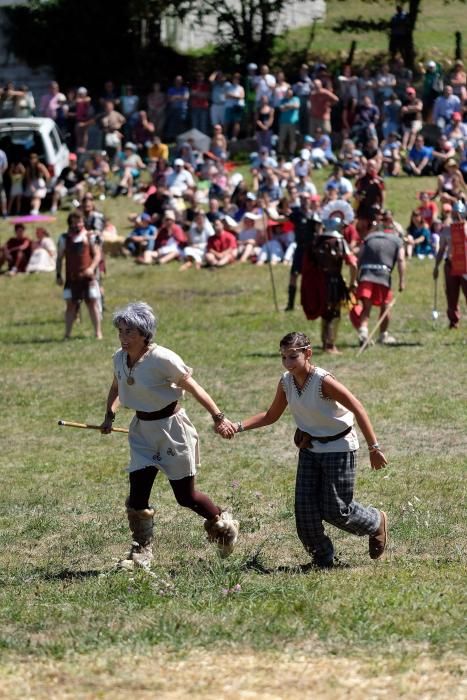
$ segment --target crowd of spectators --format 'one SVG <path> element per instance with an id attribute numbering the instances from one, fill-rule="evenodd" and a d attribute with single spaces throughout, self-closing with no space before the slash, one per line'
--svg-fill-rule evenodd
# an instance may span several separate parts
<path id="1" fill-rule="evenodd" d="M 130 216 L 135 228 L 124 241 L 103 217 L 91 227 L 111 251 L 134 257 L 138 264 L 153 265 L 179 260 L 181 269 L 224 266 L 236 262 L 292 262 L 297 215 L 311 221 L 337 212 L 343 219 L 343 233 L 355 250 L 372 217 L 378 216 L 387 223 L 393 220 L 384 205 L 385 181 L 387 177 L 437 175 L 432 191 L 422 194 L 406 228 L 398 225 L 409 254 L 428 255 L 435 253 L 440 229 L 455 201 L 464 198 L 467 173 L 467 78 L 460 60 L 445 74 L 436 62 L 428 60 L 416 82 L 399 54 L 373 72 L 366 68 L 358 72 L 346 64 L 338 75 L 331 75 L 325 64 L 302 65 L 296 77 L 289 80 L 282 70 L 272 72 L 267 65 L 248 64 L 246 74 L 214 72 L 206 78 L 200 71 L 189 84 L 178 75 L 165 92 L 157 82 L 143 98 L 128 84 L 120 91 L 109 81 L 96 99 L 84 86 L 63 94 L 55 81 L 39 102 L 37 113 L 54 119 L 71 150 L 69 165 L 52 184 L 38 163 L 7 163 L 11 184 L 7 211 L 19 210 L 20 196 L 30 196 L 32 210 L 37 212 L 43 200 L 33 201 L 34 192 L 24 184 L 33 181 L 51 189 L 50 211 L 55 212 L 68 196 L 77 208 L 109 196 L 129 195 L 142 209 Z M 4 104 L 12 113 L 29 92 L 9 86 L 0 96 L 0 117 Z M 312 172 L 325 166 L 333 169 L 323 191 L 318 192 Z M 244 177 L 236 168 L 230 156 L 239 149 L 249 161 L 249 175 Z M 89 128 L 98 127 L 99 149 L 88 152 Z"/>

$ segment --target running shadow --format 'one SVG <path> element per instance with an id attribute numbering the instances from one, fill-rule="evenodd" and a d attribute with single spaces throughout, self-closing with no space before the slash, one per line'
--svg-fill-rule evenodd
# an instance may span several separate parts
<path id="1" fill-rule="evenodd" d="M 84 580 L 90 578 L 95 578 L 100 576 L 106 572 L 99 570 L 80 570 L 76 571 L 65 569 L 55 573 L 47 573 L 40 577 L 45 580 L 50 581 L 63 581 Z"/>

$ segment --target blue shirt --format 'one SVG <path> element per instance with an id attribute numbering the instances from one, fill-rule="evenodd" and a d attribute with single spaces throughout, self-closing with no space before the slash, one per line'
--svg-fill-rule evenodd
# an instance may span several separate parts
<path id="1" fill-rule="evenodd" d="M 429 147 L 424 146 L 418 150 L 414 145 L 409 153 L 409 158 L 417 167 L 425 157 L 430 161 L 432 157 L 432 153 L 433 149 Z"/>

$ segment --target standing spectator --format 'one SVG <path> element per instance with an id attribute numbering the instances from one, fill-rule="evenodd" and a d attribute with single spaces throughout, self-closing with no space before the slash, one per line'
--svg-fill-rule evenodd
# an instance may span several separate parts
<path id="1" fill-rule="evenodd" d="M 123 152 L 120 157 L 120 172 L 121 178 L 115 192 L 115 196 L 122 194 L 126 194 L 130 197 L 133 193 L 133 186 L 140 176 L 142 170 L 146 169 L 146 166 L 137 152 L 137 148 L 135 144 L 131 142 L 126 142 Z"/>
<path id="2" fill-rule="evenodd" d="M 310 107 L 310 120 L 309 131 L 313 137 L 317 127 L 321 128 L 325 133 L 331 133 L 331 108 L 339 102 L 339 98 L 334 93 L 329 90 L 324 88 L 320 80 L 314 80 L 313 89 L 309 97 Z"/>
<path id="3" fill-rule="evenodd" d="M 341 114 L 340 115 L 340 122 L 342 137 L 348 138 L 355 116 L 355 109 L 358 102 L 358 77 L 352 74 L 352 66 L 346 63 L 343 67 L 342 72 L 338 77 L 338 95 L 340 99 Z"/>
<path id="4" fill-rule="evenodd" d="M 168 141 L 175 140 L 177 136 L 185 130 L 187 126 L 188 112 L 190 93 L 188 88 L 184 83 L 182 75 L 175 76 L 173 85 L 167 90 L 167 116 L 165 129 Z"/>
<path id="5" fill-rule="evenodd" d="M 104 104 L 104 112 L 100 115 L 98 115 L 97 120 L 103 132 L 103 147 L 108 152 L 110 163 L 113 163 L 116 154 L 120 149 L 123 136 L 122 129 L 126 121 L 125 117 L 115 109 L 115 105 L 113 101 L 107 100 Z"/>
<path id="6" fill-rule="evenodd" d="M 191 86 L 190 96 L 191 124 L 193 128 L 197 129 L 203 133 L 208 135 L 209 127 L 209 101 L 210 87 L 202 72 L 198 72 Z"/>
<path id="7" fill-rule="evenodd" d="M 453 93 L 453 89 L 451 85 L 446 85 L 443 90 L 443 94 L 436 98 L 433 108 L 432 117 L 432 122 L 442 129 L 445 129 L 451 122 L 453 114 L 461 111 L 461 101 L 459 97 Z"/>
<path id="8" fill-rule="evenodd" d="M 401 102 L 398 98 L 396 93 L 392 92 L 387 100 L 384 101 L 382 114 L 383 118 L 382 128 L 383 136 L 386 139 L 391 132 L 399 133 L 401 129 Z"/>
<path id="9" fill-rule="evenodd" d="M 17 110 L 18 99 L 24 97 L 24 92 L 15 89 L 13 82 L 8 81 L 0 94 L 0 118 L 10 118 L 15 116 L 16 108 Z"/>
<path id="10" fill-rule="evenodd" d="M 262 95 L 258 106 L 256 118 L 256 136 L 259 148 L 267 148 L 269 153 L 271 147 L 272 131 L 272 127 L 274 120 L 274 110 L 269 103 L 269 99 L 266 94 Z"/>
<path id="11" fill-rule="evenodd" d="M 102 94 L 99 98 L 99 109 L 104 109 L 106 101 L 112 101 L 117 107 L 120 102 L 118 93 L 112 80 L 108 80 L 104 82 Z"/>
<path id="12" fill-rule="evenodd" d="M 235 73 L 230 81 L 226 82 L 224 87 L 225 91 L 225 122 L 227 137 L 237 141 L 240 131 L 245 111 L 245 92 L 243 87 L 240 82 L 241 78 L 240 73 Z"/>
<path id="13" fill-rule="evenodd" d="M 273 91 L 273 96 L 272 105 L 276 111 L 281 101 L 286 95 L 289 88 L 292 86 L 286 81 L 284 72 L 281 70 L 279 70 L 276 75 L 276 84 Z"/>
<path id="14" fill-rule="evenodd" d="M 60 100 L 66 101 L 66 98 L 64 94 L 60 92 L 59 85 L 56 81 L 53 81 L 49 84 L 47 93 L 41 96 L 39 110 L 41 116 L 50 118 L 55 120 L 56 116 L 56 111 Z"/>
<path id="15" fill-rule="evenodd" d="M 312 88 L 312 80 L 309 74 L 309 66 L 305 63 L 301 65 L 297 82 L 293 86 L 294 94 L 299 97 L 300 102 L 299 125 L 300 131 L 303 136 L 309 133 L 309 100 Z"/>
<path id="16" fill-rule="evenodd" d="M 411 57 L 407 55 L 408 43 L 408 39 L 410 32 L 410 19 L 408 13 L 403 10 L 403 5 L 399 4 L 396 7 L 396 12 L 391 18 L 390 25 L 389 51 L 393 59 L 399 52 L 402 55 L 405 61 Z"/>
<path id="17" fill-rule="evenodd" d="M 155 126 L 149 119 L 146 110 L 139 110 L 135 118 L 132 133 L 133 141 L 136 143 L 137 149 L 142 158 L 146 158 L 148 146 L 150 144 L 155 133 Z"/>
<path id="18" fill-rule="evenodd" d="M 80 302 L 84 300 L 87 306 L 97 339 L 102 339 L 100 311 L 99 303 L 100 299 L 100 291 L 96 276 L 100 260 L 100 248 L 95 243 L 94 237 L 85 230 L 82 213 L 72 212 L 68 217 L 68 231 L 60 236 L 58 243 L 58 249 L 56 269 L 56 280 L 58 285 L 63 285 L 62 272 L 63 259 L 65 259 L 65 267 L 66 273 L 64 286 L 63 297 L 66 302 L 65 323 L 65 339 L 70 339 L 73 324 L 77 317 Z"/>
<path id="19" fill-rule="evenodd" d="M 33 116 L 35 112 L 35 101 L 34 97 L 32 93 L 27 85 L 22 85 L 20 91 L 21 95 L 18 96 L 15 105 L 14 116 L 20 118 L 28 118 Z"/>
<path id="20" fill-rule="evenodd" d="M 380 71 L 376 76 L 376 102 L 379 108 L 381 109 L 385 101 L 389 99 L 393 93 L 396 86 L 396 77 L 390 72 L 388 64 L 383 64 Z"/>
<path id="21" fill-rule="evenodd" d="M 20 213 L 23 194 L 24 190 L 23 183 L 25 175 L 25 168 L 21 162 L 16 162 L 11 164 L 8 170 L 10 181 L 10 190 L 8 200 L 8 209 L 7 207 L 8 214 L 11 214 L 14 207 L 16 210 L 16 215 Z"/>
<path id="22" fill-rule="evenodd" d="M 411 84 L 413 80 L 413 74 L 411 70 L 406 67 L 404 59 L 398 54 L 393 61 L 392 64 L 391 70 L 396 79 L 396 85 L 394 89 L 399 99 L 405 100 L 406 90 Z"/>
<path id="23" fill-rule="evenodd" d="M 289 85 L 286 91 L 285 95 L 280 101 L 278 106 L 279 118 L 279 153 L 291 156 L 295 153 L 297 142 L 296 137 L 299 124 L 300 100 L 298 96 L 294 95 L 293 90 Z"/>
<path id="24" fill-rule="evenodd" d="M 369 97 L 371 102 L 374 103 L 375 101 L 375 92 L 376 84 L 375 80 L 372 76 L 369 68 L 365 67 L 362 72 L 362 75 L 358 79 L 357 83 L 358 91 L 358 104 L 362 103 L 365 97 Z"/>
<path id="25" fill-rule="evenodd" d="M 30 199 L 30 211 L 31 215 L 38 215 L 42 200 L 46 197 L 47 191 L 47 184 L 50 179 L 50 175 L 45 165 L 39 161 L 39 156 L 35 153 L 30 153 L 28 164 L 26 165 L 25 180 L 25 196 Z"/>
<path id="26" fill-rule="evenodd" d="M 377 138 L 377 131 L 376 127 L 379 122 L 380 116 L 379 110 L 376 105 L 372 102 L 370 97 L 367 95 L 363 98 L 362 102 L 357 105 L 354 123 L 352 130 L 352 137 L 363 146 L 370 138 Z"/>
<path id="27" fill-rule="evenodd" d="M 401 109 L 402 137 L 402 148 L 405 152 L 413 147 L 417 135 L 421 130 L 423 125 L 422 118 L 423 104 L 421 99 L 417 97 L 415 88 L 409 86 L 406 90 L 406 100 Z"/>
<path id="28" fill-rule="evenodd" d="M 296 247 L 293 256 L 292 264 L 290 272 L 288 290 L 288 300 L 287 305 L 284 310 L 288 312 L 294 309 L 298 278 L 302 271 L 303 261 L 305 253 L 311 248 L 318 230 L 321 224 L 321 220 L 317 210 L 319 201 L 311 197 L 306 193 L 302 193 L 299 198 L 299 202 L 298 206 L 292 201 L 289 219 L 294 228 Z"/>
<path id="29" fill-rule="evenodd" d="M 128 139 L 130 137 L 132 126 L 133 128 L 135 116 L 139 108 L 139 96 L 134 93 L 133 86 L 130 84 L 126 84 L 123 89 L 123 93 L 120 99 L 120 109 L 126 120 L 125 129 L 125 134 Z"/>
<path id="30" fill-rule="evenodd" d="M 6 194 L 4 186 L 4 176 L 8 169 L 8 159 L 6 153 L 0 148 L 0 201 L 1 215 L 5 218 L 7 215 L 7 201 Z"/>
<path id="31" fill-rule="evenodd" d="M 442 94 L 444 86 L 441 66 L 431 59 L 426 64 L 426 68 L 423 80 L 422 92 L 423 110 L 423 117 L 425 121 L 430 121 L 433 105 L 438 96 Z"/>
<path id="32" fill-rule="evenodd" d="M 209 77 L 209 81 L 211 85 L 211 98 L 210 117 L 212 126 L 219 125 L 223 126 L 225 117 L 225 84 L 226 80 L 224 74 L 220 71 L 214 71 Z"/>
<path id="33" fill-rule="evenodd" d="M 154 124 L 157 135 L 161 137 L 164 132 L 166 113 L 167 100 L 166 95 L 162 90 L 159 82 L 155 82 L 152 87 L 152 91 L 148 94 L 146 99 L 148 116 L 150 121 Z"/>
<path id="34" fill-rule="evenodd" d="M 453 69 L 449 77 L 448 81 L 453 90 L 453 94 L 457 96 L 464 103 L 467 99 L 467 76 L 462 60 L 456 60 L 454 64 Z"/>
<path id="35" fill-rule="evenodd" d="M 86 88 L 81 86 L 77 91 L 77 95 L 75 104 L 76 112 L 75 137 L 76 147 L 77 152 L 82 153 L 86 151 L 88 142 L 88 133 L 90 125 L 93 123 L 93 111 L 91 103 L 91 99 Z"/>
<path id="36" fill-rule="evenodd" d="M 258 108 L 262 100 L 263 95 L 267 97 L 270 104 L 273 104 L 274 94 L 274 89 L 276 85 L 276 79 L 269 71 L 269 67 L 264 63 L 260 68 L 259 74 L 256 78 L 255 84 L 256 96 L 256 104 Z"/>
<path id="37" fill-rule="evenodd" d="M 24 273 L 30 258 L 32 249 L 32 241 L 25 234 L 25 224 L 17 223 L 14 228 L 14 236 L 8 239 L 5 245 L 0 247 L 0 269 L 6 261 L 8 268 L 8 272 L 9 276 L 13 276 L 19 273 Z"/>
<path id="38" fill-rule="evenodd" d="M 247 74 L 244 81 L 245 87 L 245 114 L 247 135 L 250 136 L 254 130 L 254 118 L 256 110 L 256 89 L 255 89 L 258 67 L 256 63 L 249 63 L 247 66 Z"/>

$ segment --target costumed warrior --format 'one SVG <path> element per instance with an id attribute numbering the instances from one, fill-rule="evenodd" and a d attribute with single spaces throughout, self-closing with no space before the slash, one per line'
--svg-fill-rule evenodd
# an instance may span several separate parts
<path id="1" fill-rule="evenodd" d="M 438 278 L 440 262 L 445 258 L 444 272 L 447 307 L 447 314 L 449 321 L 449 329 L 458 329 L 460 318 L 459 300 L 461 288 L 467 303 L 467 223 L 465 219 L 467 215 L 467 207 L 460 199 L 452 206 L 452 215 L 453 221 L 451 225 L 444 228 L 441 233 L 440 246 L 436 258 L 433 273 L 434 280 Z"/>
<path id="2" fill-rule="evenodd" d="M 372 306 L 380 306 L 380 317 L 385 314 L 389 305 L 393 299 L 393 294 L 391 290 L 391 273 L 397 262 L 399 278 L 399 292 L 403 291 L 405 287 L 405 256 L 403 244 L 403 240 L 390 229 L 384 231 L 377 218 L 377 212 L 373 211 L 369 232 L 365 236 L 362 242 L 358 258 L 358 284 L 355 294 L 358 303 L 350 310 L 350 320 L 358 332 L 360 347 L 368 341 L 368 323 Z M 387 313 L 381 323 L 378 342 L 382 344 L 395 344 L 395 338 L 388 333 L 389 313 Z"/>
<path id="3" fill-rule="evenodd" d="M 287 334 L 280 342 L 280 354 L 285 371 L 278 384 L 275 396 L 268 410 L 236 423 L 236 433 L 271 425 L 277 421 L 288 406 L 296 423 L 295 443 L 299 449 L 298 467 L 295 490 L 295 513 L 298 536 L 305 548 L 312 556 L 313 565 L 320 569 L 335 566 L 334 547 L 323 526 L 324 521 L 357 536 L 368 536 L 370 558 L 379 559 L 384 553 L 387 542 L 387 517 L 385 512 L 361 505 L 353 497 L 357 460 L 358 438 L 353 426 L 355 418 L 368 445 L 371 468 L 378 471 L 388 463 L 379 446 L 370 420 L 361 402 L 328 372 L 311 364 L 312 350 L 308 336 L 295 332 Z"/>
<path id="4" fill-rule="evenodd" d="M 312 244 L 316 231 L 321 222 L 320 216 L 318 212 L 319 198 L 316 196 L 311 196 L 303 191 L 300 195 L 300 206 L 292 206 L 289 218 L 294 227 L 295 240 L 296 246 L 293 257 L 289 280 L 288 293 L 288 301 L 285 311 L 292 311 L 294 308 L 297 286 L 298 276 L 301 274 L 304 254 L 306 249 Z"/>
<path id="5" fill-rule="evenodd" d="M 113 356 L 114 376 L 108 395 L 106 413 L 100 432 L 109 433 L 119 404 L 137 411 L 129 426 L 130 461 L 128 465 L 130 492 L 126 504 L 127 515 L 133 541 L 129 553 L 120 563 L 121 568 L 130 569 L 135 566 L 148 569 L 152 560 L 153 526 L 154 508 L 148 504 L 153 484 L 159 470 L 167 476 L 178 504 L 192 510 L 205 519 L 204 526 L 210 541 L 217 542 L 221 556 L 228 556 L 232 551 L 238 537 L 238 524 L 228 512 L 215 505 L 208 496 L 195 489 L 195 476 L 199 458 L 198 433 L 179 403 L 186 390 L 212 415 L 216 431 L 224 437 L 233 436 L 234 429 L 211 397 L 192 377 L 192 371 L 176 353 L 153 342 L 156 325 L 156 319 L 150 306 L 143 302 L 136 302 L 116 311 L 113 316 L 113 324 L 118 330 L 121 347 Z"/>
<path id="6" fill-rule="evenodd" d="M 301 294 L 301 302 L 307 319 L 313 320 L 321 316 L 321 335 L 323 350 L 331 354 L 340 354 L 336 346 L 337 332 L 341 314 L 341 307 L 349 298 L 349 292 L 342 275 L 342 268 L 344 261 L 351 269 L 349 288 L 354 289 L 357 270 L 357 264 L 355 255 L 351 251 L 340 230 L 343 222 L 338 217 L 323 221 L 324 227 L 303 259 Z"/>

